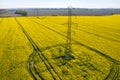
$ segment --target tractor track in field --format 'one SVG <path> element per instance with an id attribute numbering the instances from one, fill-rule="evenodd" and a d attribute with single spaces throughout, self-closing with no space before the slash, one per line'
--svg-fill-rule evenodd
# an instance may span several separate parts
<path id="1" fill-rule="evenodd" d="M 98 36 L 102 38 L 104 38 L 110 40 L 117 41 L 115 42 L 120 42 L 120 41 L 117 40 L 109 37 L 104 36 L 97 34 L 89 32 L 91 33 L 89 34 L 92 34 L 96 36 Z M 101 26 L 106 28 L 110 28 L 109 27 L 106 27 L 102 25 L 98 25 L 92 24 L 93 25 L 90 24 L 88 25 L 93 26 Z M 108 33 L 104 31 L 102 32 L 104 33 L 111 36 L 112 34 L 113 33 Z M 85 24 L 87 24 L 89 23 L 84 22 L 86 23 L 84 24 L 83 23 L 82 26 L 87 26 Z M 60 25 L 64 25 L 64 24 L 60 24 L 56 23 L 54 24 Z M 113 29 L 116 30 L 118 29 L 111 28 L 109 29 Z M 120 35 L 119 33 L 116 34 L 115 32 L 116 35 Z M 77 27 L 80 27 L 81 25 L 79 26 L 77 25 Z M 86 33 L 89 33 L 87 30 Z M 74 23 L 77 24 L 78 24 L 79 23 Z M 49 22 L 52 23 L 54 22 Z M 38 19 L 40 19 L 39 17 Z M 66 24 L 68 23 L 64 23 Z M 91 29 L 91 28 L 90 27 L 90 29 Z M 93 30 L 93 29 L 92 28 L 92 30 Z M 84 31 L 85 31 L 85 30 L 84 29 Z M 100 30 L 100 32 L 101 32 L 101 31 Z"/>
<path id="2" fill-rule="evenodd" d="M 113 38 L 104 36 L 102 35 L 96 34 L 92 32 L 86 31 L 82 29 L 77 29 L 73 28 L 74 30 L 78 30 L 92 35 L 102 38 L 113 41 L 118 42 L 120 42 L 120 41 Z M 106 32 L 104 32 L 106 34 L 111 35 L 113 35 Z M 64 24 L 59 24 L 55 23 L 58 25 L 62 25 Z M 76 26 L 79 27 L 81 26 Z M 50 23 L 52 23 L 51 21 Z M 85 24 L 84 26 L 86 26 Z M 77 24 L 77 23 L 76 22 L 76 24 Z"/>
<path id="3" fill-rule="evenodd" d="M 34 66 L 34 56 L 37 54 L 39 54 L 39 58 L 43 61 L 47 69 L 51 75 L 54 80 L 56 80 L 56 78 L 53 74 L 52 72 L 53 70 L 54 74 L 56 74 L 58 79 L 61 80 L 61 79 L 57 73 L 54 68 L 50 63 L 46 57 L 44 55 L 41 50 L 36 44 L 25 30 L 18 20 L 15 18 L 16 21 L 25 35 L 31 44 L 33 48 L 33 52 L 32 53 L 29 57 L 27 65 L 28 67 L 28 69 L 34 79 L 35 80 L 39 80 L 40 79 L 44 80 L 44 78 L 39 74 L 39 70 L 38 72 L 37 70 Z M 37 77 L 35 76 L 39 76 L 39 78 Z M 32 60 L 31 61 L 31 59 L 32 59 Z"/>
<path id="4" fill-rule="evenodd" d="M 80 29 L 77 30 L 81 31 L 86 32 L 86 33 L 91 34 L 95 36 L 99 37 L 113 41 L 118 42 L 120 42 L 120 41 L 109 37 L 104 36 L 90 32 Z M 80 27 L 80 26 L 79 25 L 79 27 Z"/>
<path id="5" fill-rule="evenodd" d="M 86 45 L 83 43 L 77 41 L 73 39 L 71 40 L 78 44 L 87 48 L 88 49 L 100 54 L 102 56 L 106 58 L 114 63 L 119 64 L 120 66 L 120 61 L 116 60 L 117 59 L 112 58 L 104 53 L 98 50 Z M 48 29 L 62 36 L 67 37 L 67 36 L 62 33 L 59 32 L 45 25 L 41 24 L 40 23 L 33 20 L 32 21 L 46 28 L 47 29 Z"/>
<path id="6" fill-rule="evenodd" d="M 103 30 L 102 31 L 98 31 L 102 33 L 104 33 L 110 36 L 112 35 L 112 36 L 115 36 L 113 34 L 114 33 L 115 35 L 120 36 L 120 34 L 119 33 L 113 32 L 112 33 L 108 33 L 107 31 L 103 31 Z M 81 24 L 81 25 L 79 25 L 79 28 L 80 26 L 85 26 L 86 27 L 87 25 L 86 25 L 87 23 L 86 24 Z M 94 27 L 99 25 L 92 25 L 90 24 L 90 26 L 93 26 Z M 92 28 L 87 28 L 96 31 L 95 29 Z M 104 27 L 104 26 L 101 26 L 101 27 Z M 99 26 L 100 26 L 100 25 Z"/>
<path id="7" fill-rule="evenodd" d="M 104 38 L 104 39 L 111 40 L 111 41 L 120 42 L 119 40 L 116 40 L 117 39 L 111 38 L 111 37 L 106 37 L 107 36 L 99 35 L 99 34 L 96 34 L 92 32 L 89 32 L 82 29 L 75 29 L 75 28 L 73 28 L 74 30 L 78 30 L 98 37 Z M 111 36 L 113 34 L 107 33 L 107 32 L 104 32 L 105 34 L 107 34 Z M 63 25 L 64 26 L 63 24 L 58 24 L 56 23 L 57 25 Z M 79 25 L 79 26 L 77 25 L 77 27 L 80 27 L 81 25 Z M 86 26 L 86 25 L 83 25 L 83 26 Z M 52 23 L 51 21 L 50 23 Z M 67 23 L 66 23 L 67 24 Z M 76 23 L 77 24 L 77 23 Z M 94 26 L 94 25 L 93 25 Z"/>
<path id="8" fill-rule="evenodd" d="M 110 72 L 106 78 L 103 80 L 119 80 L 120 78 L 120 65 L 113 64 L 113 66 L 110 71 Z"/>
<path id="9" fill-rule="evenodd" d="M 93 24 L 85 22 L 84 22 L 84 26 L 86 24 L 93 26 L 97 26 L 102 27 L 108 29 L 110 29 L 111 31 L 111 29 L 116 31 L 117 30 L 118 32 L 118 29 L 113 28 L 104 26 L 105 25 Z M 112 26 L 108 24 L 107 24 L 107 26 Z M 114 26 L 119 26 L 117 25 L 111 25 Z M 119 33 L 119 35 L 120 35 L 120 34 Z"/>
<path id="10" fill-rule="evenodd" d="M 104 39 L 111 40 L 111 41 L 120 42 L 120 41 L 110 37 L 108 37 L 101 35 L 90 32 L 86 31 L 82 29 L 77 29 L 77 30 L 90 34 L 95 36 L 100 37 Z M 111 35 L 113 35 L 106 32 L 104 32 L 106 34 Z M 62 25 L 64 24 L 59 24 L 55 23 L 58 25 Z M 76 26 L 79 27 L 81 26 Z M 51 21 L 50 23 L 52 23 Z M 85 24 L 84 26 L 86 26 Z M 94 24 L 93 26 L 95 26 Z M 39 18 L 38 17 L 38 19 L 39 19 Z M 74 28 L 73 27 L 73 29 L 74 29 Z M 75 29 L 75 30 L 76 30 L 76 29 Z"/>
<path id="11" fill-rule="evenodd" d="M 117 60 L 113 58 L 98 50 L 84 44 L 73 39 L 71 40 L 78 44 L 86 48 L 95 52 L 104 57 L 109 61 L 110 61 L 117 66 L 112 65 L 114 66 L 110 67 L 113 69 L 113 68 L 116 70 L 111 70 L 109 74 L 105 79 L 105 80 L 115 80 L 120 77 L 120 76 L 118 76 L 120 73 L 119 71 L 120 69 L 119 65 L 120 67 L 120 61 Z M 67 37 L 67 36 L 62 33 L 59 32 L 45 25 L 41 24 L 40 23 L 33 20 L 30 20 L 46 28 L 47 29 L 48 29 L 62 36 Z M 113 73 L 115 74 L 111 77 L 114 79 L 110 79 L 112 78 L 110 77 Z M 117 67 L 117 71 L 116 69 Z"/>
<path id="12" fill-rule="evenodd" d="M 51 50 L 52 48 L 61 47 L 66 49 L 66 43 L 61 43 L 63 44 L 58 44 L 50 46 L 48 46 L 42 49 L 42 51 L 49 50 L 50 50 L 51 53 L 55 51 Z M 93 68 L 98 71 L 100 71 L 90 63 L 87 64 L 85 61 L 84 62 L 80 56 L 79 59 L 81 61 L 82 65 L 86 65 L 87 67 L 91 66 L 92 68 L 93 70 Z M 59 67 L 66 64 L 68 65 L 67 68 L 70 69 L 74 66 L 70 64 L 65 62 L 60 65 L 59 66 Z M 53 58 L 54 59 L 58 59 L 62 57 L 63 57 L 63 55 L 59 55 Z M 84 70 L 84 72 L 85 72 L 90 76 L 93 78 L 90 74 L 89 72 L 88 74 L 88 72 Z M 88 60 L 89 62 L 89 59 L 87 55 L 86 62 Z M 76 55 L 73 51 L 72 54 L 74 54 L 75 56 L 79 56 L 77 55 Z M 75 43 L 70 43 L 73 44 L 78 45 Z M 59 49 L 58 48 L 58 50 L 59 50 Z M 89 67 L 89 69 L 90 69 L 90 68 Z M 72 80 L 72 79 L 71 78 L 71 80 Z"/>
<path id="13" fill-rule="evenodd" d="M 115 69 L 113 73 L 115 74 L 114 75 L 114 77 L 113 75 L 112 80 L 118 80 L 116 79 L 120 78 L 119 74 L 120 72 L 120 66 L 116 65 L 112 67 L 116 67 L 113 69 Z M 110 71 L 111 74 L 110 75 L 112 74 Z M 108 78 L 109 78 L 109 77 L 108 76 Z"/>
<path id="14" fill-rule="evenodd" d="M 115 60 L 114 58 L 112 58 L 110 56 L 106 55 L 104 53 L 100 51 L 90 47 L 73 39 L 72 40 L 76 43 L 84 47 L 86 47 L 87 49 L 91 50 L 99 54 L 102 56 L 108 59 L 108 60 L 111 61 L 113 64 L 115 64 L 116 66 L 112 66 L 112 67 L 108 76 L 105 78 L 105 80 L 111 80 L 111 77 L 110 77 L 112 74 L 114 74 L 114 76 L 112 76 L 112 78 L 114 80 L 118 79 L 119 76 L 118 75 L 119 75 L 119 69 L 120 69 L 120 67 L 118 67 L 120 65 L 120 61 Z M 67 36 L 51 28 L 49 28 L 48 26 L 46 26 L 35 21 L 34 22 L 45 27 L 46 28 L 62 36 L 66 37 Z M 29 58 L 33 58 L 37 54 L 33 53 L 31 54 L 32 56 L 30 56 Z M 35 73 L 39 74 L 39 72 L 36 71 L 36 69 L 34 68 L 35 70 L 34 71 L 35 71 Z M 50 46 L 46 47 L 46 49 L 48 48 L 49 50 Z M 58 45 L 53 45 L 53 46 L 58 46 Z M 31 73 L 34 72 L 31 70 Z M 34 76 L 34 73 L 33 73 L 33 76 Z M 59 44 L 62 45 L 62 44 Z M 43 61 L 43 62 L 45 62 Z M 31 68 L 31 69 L 33 69 Z M 37 78 L 35 77 L 35 78 Z M 34 56 L 33 56 L 34 55 Z M 29 61 L 28 62 L 29 62 Z M 30 65 L 31 66 L 31 65 Z M 49 70 L 49 69 L 48 69 Z M 39 75 L 40 76 L 40 75 Z M 53 78 L 54 79 L 54 78 Z"/>
<path id="15" fill-rule="evenodd" d="M 119 33 L 113 32 L 112 33 L 108 33 L 107 31 L 103 31 L 104 30 L 100 31 L 101 33 L 104 33 L 110 36 L 114 36 L 113 34 L 117 35 L 119 38 L 120 34 Z M 78 26 L 88 26 L 84 24 Z M 92 29 L 92 28 L 87 28 L 96 31 L 95 29 Z M 95 27 L 95 25 L 89 25 Z M 104 26 L 102 26 L 103 28 Z M 87 24 L 87 23 L 86 23 Z M 96 25 L 97 26 L 97 25 Z M 100 26 L 100 25 L 99 25 Z"/>

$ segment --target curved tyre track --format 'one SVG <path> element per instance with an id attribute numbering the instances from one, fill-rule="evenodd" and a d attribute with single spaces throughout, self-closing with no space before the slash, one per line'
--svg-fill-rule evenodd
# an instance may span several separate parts
<path id="1" fill-rule="evenodd" d="M 114 64 L 116 65 L 113 65 L 108 76 L 104 79 L 106 80 L 118 80 L 119 76 L 117 75 L 120 75 L 120 70 L 119 72 L 120 66 L 120 61 L 116 60 L 117 59 L 112 58 L 104 53 L 98 50 L 84 44 L 73 39 L 72 39 L 74 42 L 82 46 L 86 47 L 86 48 L 95 52 L 99 54 L 104 57 L 110 61 Z M 48 29 L 62 36 L 67 37 L 67 36 L 62 33 L 59 32 L 45 25 L 41 24 L 38 22 L 31 20 L 34 22 L 46 28 L 47 29 Z"/>
<path id="2" fill-rule="evenodd" d="M 116 60 L 117 59 L 112 58 L 104 53 L 96 49 L 86 45 L 83 43 L 77 41 L 73 39 L 71 40 L 78 44 L 87 48 L 88 49 L 93 51 L 97 53 L 106 58 L 112 62 L 116 64 L 120 65 L 120 61 Z M 64 33 L 57 31 L 45 25 L 41 24 L 38 22 L 31 20 L 34 22 L 46 28 L 47 29 L 48 29 L 62 36 L 67 37 Z"/>
<path id="3" fill-rule="evenodd" d="M 35 57 L 35 55 L 39 54 L 40 59 L 42 59 L 42 60 L 45 64 L 47 68 L 51 74 L 54 80 L 56 80 L 56 79 L 49 69 L 49 67 L 52 69 L 54 69 L 51 65 L 47 59 L 42 53 L 42 52 L 39 48 L 38 46 L 37 48 L 37 46 L 31 38 L 29 39 L 28 37 L 28 39 L 31 43 L 34 49 L 33 53 L 29 56 L 28 65 L 30 66 L 28 67 L 30 72 L 35 80 L 39 79 L 38 78 L 39 76 L 39 78 L 43 80 L 45 78 L 40 78 L 41 77 L 39 73 L 35 67 L 34 66 L 32 61 L 35 61 L 33 60 L 31 59 Z M 102 52 L 98 50 L 88 46 L 84 44 L 73 39 L 72 39 L 74 42 L 82 46 L 86 47 L 86 48 L 95 52 L 106 58 L 114 64 L 116 65 L 113 65 L 109 74 L 105 79 L 106 80 L 117 80 L 119 76 L 120 72 L 119 71 L 120 66 L 119 68 L 120 62 L 120 61 L 118 61 L 114 59 Z M 33 21 L 36 23 L 46 28 L 47 29 L 48 29 L 62 36 L 67 37 L 66 35 L 62 33 L 47 26 L 39 23 L 40 22 Z M 26 36 L 27 32 L 23 29 L 22 31 L 23 31 Z M 19 23 L 18 21 L 19 25 L 23 26 Z M 47 48 L 51 48 L 49 47 L 51 46 L 47 47 Z M 62 79 L 59 77 L 58 75 L 59 79 Z M 47 62 L 47 63 L 44 62 L 48 61 Z M 49 65 L 47 65 L 48 62 Z M 56 46 L 58 45 L 53 45 Z M 55 71 L 54 72 L 57 74 Z M 35 51 L 37 52 L 34 52 Z M 114 76 L 111 76 L 112 75 Z"/>
<path id="4" fill-rule="evenodd" d="M 39 54 L 39 58 L 43 61 L 47 69 L 53 78 L 54 80 L 58 79 L 61 80 L 61 79 L 57 73 L 54 68 L 43 54 L 41 50 L 40 49 L 36 44 L 25 30 L 18 20 L 15 18 L 16 21 L 19 25 L 21 29 L 31 44 L 33 48 L 34 49 L 32 53 L 29 57 L 28 64 L 27 62 L 29 72 L 30 72 L 34 79 L 35 80 L 39 80 L 40 79 L 44 80 L 44 78 L 39 74 L 39 70 L 38 72 L 34 66 L 34 56 L 37 54 Z M 53 74 L 53 73 L 57 75 L 57 77 L 54 75 Z M 31 61 L 31 59 L 32 59 L 32 60 Z"/>
<path id="5" fill-rule="evenodd" d="M 113 64 L 112 68 L 111 69 L 109 74 L 108 75 L 104 80 L 119 80 L 120 76 L 120 65 Z"/>

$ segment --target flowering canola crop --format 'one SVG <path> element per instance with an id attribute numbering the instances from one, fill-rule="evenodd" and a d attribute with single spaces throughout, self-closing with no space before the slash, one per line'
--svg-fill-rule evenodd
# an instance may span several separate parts
<path id="1" fill-rule="evenodd" d="M 69 59 L 71 60 L 66 60 L 65 56 L 65 52 L 67 43 L 66 42 L 68 26 L 68 17 L 66 16 L 53 16 L 23 17 L 19 17 L 13 18 L 15 17 L 5 18 L 0 18 L 0 72 L 0 76 L 1 80 L 34 80 L 32 79 L 41 80 L 119 80 L 120 78 L 120 44 L 120 25 L 119 21 L 120 15 L 113 15 L 109 16 L 72 16 L 71 33 L 71 55 L 75 58 Z"/>

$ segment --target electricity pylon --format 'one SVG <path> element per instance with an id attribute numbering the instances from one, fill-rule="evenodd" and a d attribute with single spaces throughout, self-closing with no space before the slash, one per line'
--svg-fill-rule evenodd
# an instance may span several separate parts
<path id="1" fill-rule="evenodd" d="M 70 5 L 68 8 L 68 26 L 67 33 L 66 44 L 65 57 L 67 59 L 72 59 L 71 52 L 72 54 L 71 41 L 71 34 L 72 20 L 72 7 Z"/>

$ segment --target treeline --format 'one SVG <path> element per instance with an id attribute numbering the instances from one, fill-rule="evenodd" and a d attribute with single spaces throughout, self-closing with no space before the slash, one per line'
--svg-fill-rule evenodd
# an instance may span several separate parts
<path id="1" fill-rule="evenodd" d="M 7 13 L 9 11 L 2 9 L 0 10 L 0 14 Z"/>
<path id="2" fill-rule="evenodd" d="M 99 9 L 91 8 L 92 9 L 88 8 L 72 8 L 72 15 L 99 15 L 97 16 L 102 15 L 107 15 L 120 14 L 120 8 L 103 8 Z M 27 8 L 29 9 L 24 9 L 28 12 L 28 16 L 33 16 L 44 15 L 42 16 L 49 15 L 68 15 L 68 8 Z"/>
<path id="3" fill-rule="evenodd" d="M 23 16 L 27 16 L 27 12 L 23 10 L 17 10 L 16 9 L 15 14 L 21 14 Z"/>

